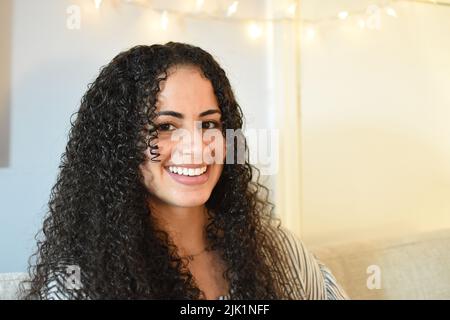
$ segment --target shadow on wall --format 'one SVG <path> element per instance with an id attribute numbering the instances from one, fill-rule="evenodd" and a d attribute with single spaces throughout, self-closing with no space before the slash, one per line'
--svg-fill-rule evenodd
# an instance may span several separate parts
<path id="1" fill-rule="evenodd" d="M 2 70 L 0 73 L 0 168 L 9 166 L 10 126 L 10 83 L 11 49 L 12 21 L 12 0 L 1 0 L 0 4 L 0 70 Z"/>

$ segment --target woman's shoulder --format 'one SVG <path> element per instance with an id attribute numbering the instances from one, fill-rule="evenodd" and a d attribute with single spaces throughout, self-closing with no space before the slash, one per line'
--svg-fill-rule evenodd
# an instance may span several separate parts
<path id="1" fill-rule="evenodd" d="M 70 265 L 63 269 L 59 266 L 58 268 L 52 270 L 48 275 L 44 285 L 41 289 L 38 299 L 47 300 L 80 300 L 89 299 L 87 295 L 84 294 L 83 290 L 83 284 L 81 281 L 79 273 L 73 271 L 75 266 Z"/>
<path id="2" fill-rule="evenodd" d="M 342 299 L 349 299 L 343 288 L 338 283 L 331 271 L 312 253 L 308 249 L 295 233 L 280 224 L 270 223 L 267 229 L 268 233 L 275 242 L 278 247 L 281 248 L 287 261 L 287 265 L 290 270 L 286 270 L 292 272 L 299 281 L 303 289 L 305 299 L 325 299 L 329 300 Z"/>

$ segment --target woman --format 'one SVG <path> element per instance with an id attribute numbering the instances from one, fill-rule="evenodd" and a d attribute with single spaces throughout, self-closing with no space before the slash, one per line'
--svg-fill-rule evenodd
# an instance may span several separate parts
<path id="1" fill-rule="evenodd" d="M 338 299 L 347 297 L 329 271 L 309 254 L 299 241 L 273 218 L 271 205 L 267 200 L 267 189 L 254 179 L 255 168 L 248 163 L 236 161 L 237 151 L 230 162 L 228 155 L 240 147 L 225 141 L 225 132 L 242 128 L 242 113 L 225 73 L 211 55 L 200 48 L 185 44 L 170 42 L 164 45 L 137 46 L 116 56 L 100 73 L 83 98 L 76 120 L 72 125 L 56 184 L 52 189 L 48 213 L 43 226 L 43 234 L 38 241 L 38 249 L 30 266 L 31 286 L 26 298 L 127 299 Z M 78 286 L 67 286 L 67 266 L 76 266 L 79 270 Z M 182 132 L 195 139 L 176 138 Z"/>

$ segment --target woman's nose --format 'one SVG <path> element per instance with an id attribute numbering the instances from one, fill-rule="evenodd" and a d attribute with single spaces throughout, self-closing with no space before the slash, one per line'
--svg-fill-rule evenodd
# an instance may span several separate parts
<path id="1" fill-rule="evenodd" d="M 179 140 L 176 146 L 176 153 L 182 157 L 182 163 L 178 162 L 178 164 L 200 164 L 204 162 L 202 158 L 204 146 L 203 136 L 203 132 L 201 128 L 201 125 L 195 124 L 192 128 L 188 129 L 183 129 Z"/>

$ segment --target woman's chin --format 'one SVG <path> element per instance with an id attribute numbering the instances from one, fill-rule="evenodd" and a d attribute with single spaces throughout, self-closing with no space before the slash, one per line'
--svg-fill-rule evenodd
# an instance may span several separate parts
<path id="1" fill-rule="evenodd" d="M 175 197 L 171 199 L 170 199 L 169 203 L 170 203 L 175 206 L 180 207 L 194 207 L 201 206 L 205 204 L 209 198 L 210 194 L 206 194 L 204 195 L 200 193 L 197 192 L 196 194 L 186 194 Z"/>

